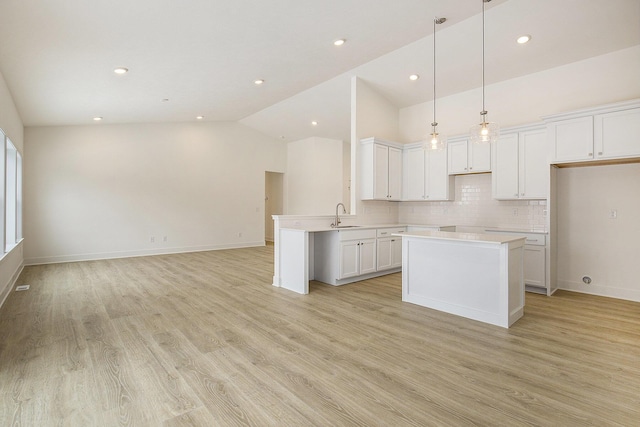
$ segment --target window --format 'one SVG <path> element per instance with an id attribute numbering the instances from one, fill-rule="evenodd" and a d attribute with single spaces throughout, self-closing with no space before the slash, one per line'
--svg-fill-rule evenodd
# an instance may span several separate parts
<path id="1" fill-rule="evenodd" d="M 4 242 L 4 252 L 10 251 L 22 238 L 22 157 L 16 148 L 6 135 L 0 131 L 0 168 L 3 168 L 0 172 L 0 224 L 3 225 L 0 229 L 0 242 Z"/>

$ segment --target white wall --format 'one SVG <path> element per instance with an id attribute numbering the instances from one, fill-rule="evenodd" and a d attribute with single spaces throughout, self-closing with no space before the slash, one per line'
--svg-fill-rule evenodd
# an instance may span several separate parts
<path id="1" fill-rule="evenodd" d="M 399 142 L 399 110 L 391 103 L 372 88 L 363 80 L 357 77 L 353 77 L 351 91 L 352 100 L 351 125 L 351 213 L 357 215 L 361 223 L 392 223 L 397 221 L 398 209 L 396 202 L 376 201 L 360 201 L 360 180 L 358 163 L 359 159 L 360 140 L 369 137 L 374 137 L 386 140 Z"/>
<path id="2" fill-rule="evenodd" d="M 185 124 L 146 124 L 45 127 L 25 128 L 24 190 L 25 194 L 25 263 L 41 263 L 259 245 L 264 244 L 264 198 L 266 170 L 284 172 L 286 161 L 286 145 L 237 123 L 189 123 Z"/>
<path id="3" fill-rule="evenodd" d="M 17 149 L 24 155 L 23 144 L 23 124 L 6 83 L 2 74 L 0 72 L 0 127 L 9 138 Z M 19 243 L 16 247 L 0 258 L 0 306 L 10 291 L 22 268 L 23 260 L 23 243 Z"/>
<path id="4" fill-rule="evenodd" d="M 640 182 L 640 164 L 615 165 L 583 167 L 558 169 L 556 182 L 557 194 L 557 278 L 560 289 L 567 289 L 640 301 L 640 251 L 638 247 L 640 240 L 640 200 L 638 186 Z M 588 285 L 583 283 L 582 276 L 590 276 L 593 282 Z M 612 210 L 617 210 L 617 219 L 609 218 Z"/>
<path id="5" fill-rule="evenodd" d="M 287 145 L 287 172 L 285 177 L 287 198 L 286 211 L 287 215 L 322 215 L 335 213 L 336 204 L 343 202 L 343 178 L 344 174 L 343 161 L 343 141 L 316 137 L 312 137 L 303 140 L 292 142 Z"/>
<path id="6" fill-rule="evenodd" d="M 489 120 L 497 122 L 501 127 L 506 127 L 537 122 L 541 121 L 541 116 L 640 97 L 640 45 L 630 48 L 502 82 L 486 86 L 486 104 Z M 470 127 L 480 122 L 481 98 L 481 89 L 476 89 L 437 100 L 438 128 L 441 133 L 450 136 L 468 133 Z M 400 142 L 407 143 L 423 140 L 428 134 L 433 101 L 401 109 L 399 113 Z"/>

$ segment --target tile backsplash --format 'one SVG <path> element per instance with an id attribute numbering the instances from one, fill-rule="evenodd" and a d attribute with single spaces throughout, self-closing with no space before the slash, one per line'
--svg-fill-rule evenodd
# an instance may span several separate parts
<path id="1" fill-rule="evenodd" d="M 491 173 L 481 174 L 459 175 L 455 177 L 455 200 L 438 202 L 403 202 L 398 204 L 398 219 L 399 223 L 422 224 L 435 224 L 456 225 L 460 231 L 476 231 L 475 228 L 495 227 L 527 230 L 546 231 L 546 220 L 547 209 L 546 200 L 528 200 L 500 201 L 492 199 L 492 192 Z"/>

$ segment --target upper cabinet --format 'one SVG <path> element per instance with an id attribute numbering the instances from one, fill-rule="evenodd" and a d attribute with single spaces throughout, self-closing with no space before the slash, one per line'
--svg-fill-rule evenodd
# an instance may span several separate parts
<path id="1" fill-rule="evenodd" d="M 640 143 L 637 138 L 640 133 L 640 100 L 636 100 L 584 110 L 545 117 L 551 145 L 551 164 L 578 162 L 621 159 L 640 156 Z"/>
<path id="2" fill-rule="evenodd" d="M 439 201 L 451 199 L 451 193 L 450 189 L 453 188 L 453 176 L 449 176 L 447 172 L 447 150 L 436 151 L 423 149 L 422 144 L 413 144 L 406 147 L 403 152 L 404 164 L 403 169 L 404 173 L 403 184 L 403 200 L 412 201 Z"/>
<path id="3" fill-rule="evenodd" d="M 360 149 L 361 191 L 361 200 L 380 200 L 397 201 L 401 200 L 402 194 L 402 149 L 400 144 L 373 138 L 362 139 Z"/>
<path id="4" fill-rule="evenodd" d="M 452 175 L 459 174 L 477 173 L 486 172 L 491 172 L 491 144 L 477 144 L 471 143 L 467 138 L 452 139 L 447 143 L 448 161 L 448 173 Z"/>
<path id="5" fill-rule="evenodd" d="M 547 130 L 543 126 L 514 129 L 503 132 L 499 139 L 492 148 L 493 154 L 492 188 L 493 198 L 502 200 L 523 199 L 545 199 L 548 195 L 549 165 L 547 159 Z"/>

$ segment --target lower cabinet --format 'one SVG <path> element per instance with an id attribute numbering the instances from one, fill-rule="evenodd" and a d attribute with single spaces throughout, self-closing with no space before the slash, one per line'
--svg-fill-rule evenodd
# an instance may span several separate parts
<path id="1" fill-rule="evenodd" d="M 356 228 L 358 229 L 337 230 L 314 233 L 314 242 L 313 279 L 332 285 L 340 285 L 395 272 L 402 267 L 402 238 L 391 234 L 404 232 L 406 227 L 392 227 L 390 228 L 370 229 Z"/>
<path id="2" fill-rule="evenodd" d="M 547 270 L 546 255 L 547 251 L 546 238 L 545 234 L 510 231 L 487 230 L 487 232 L 514 235 L 526 237 L 524 249 L 523 270 L 525 290 L 531 292 L 549 294 L 549 288 L 547 278 Z"/>
<path id="3" fill-rule="evenodd" d="M 340 243 L 339 268 L 339 274 L 338 278 L 342 279 L 367 274 L 376 271 L 376 238 L 368 239 L 348 241 L 344 241 Z"/>
<path id="4" fill-rule="evenodd" d="M 544 246 L 537 246 L 525 244 L 524 251 L 524 281 L 526 285 L 542 288 L 546 288 L 546 270 L 545 266 L 546 252 Z"/>

